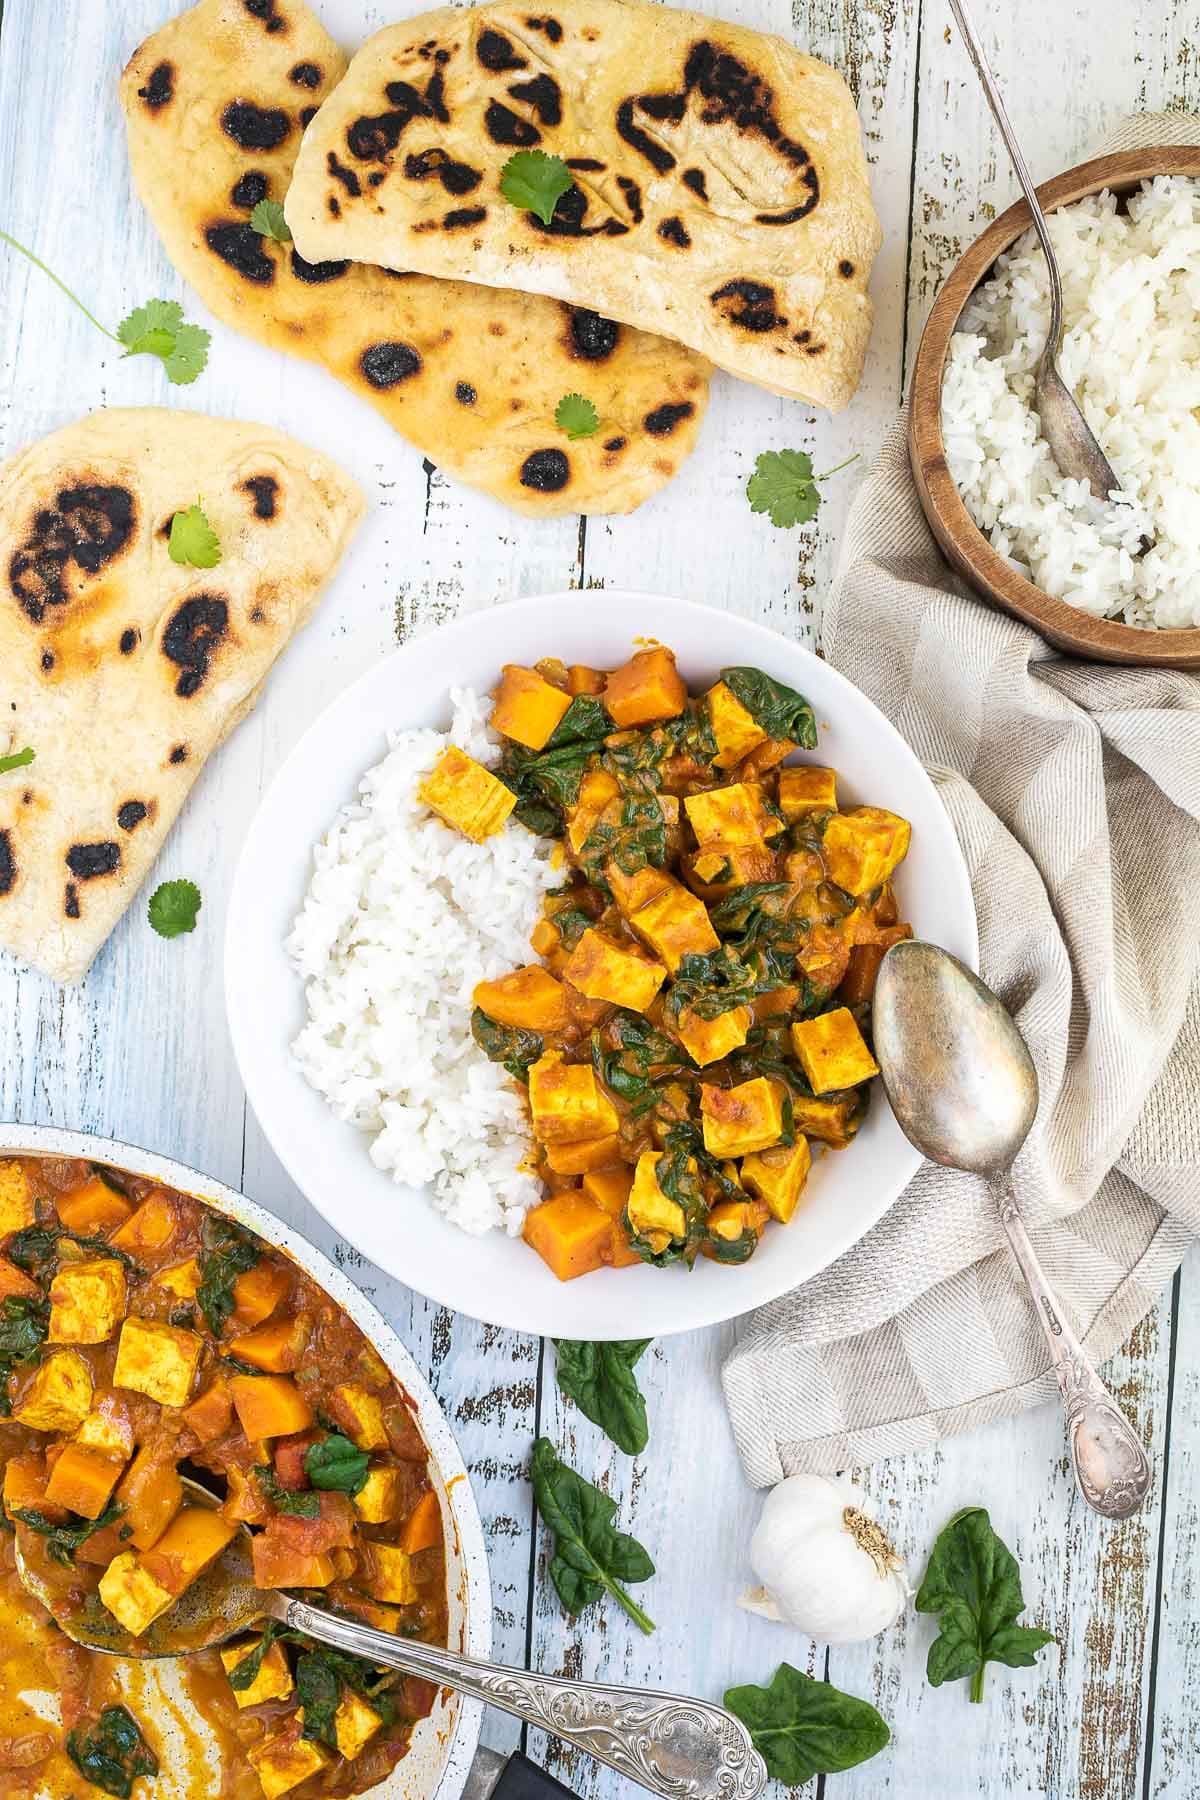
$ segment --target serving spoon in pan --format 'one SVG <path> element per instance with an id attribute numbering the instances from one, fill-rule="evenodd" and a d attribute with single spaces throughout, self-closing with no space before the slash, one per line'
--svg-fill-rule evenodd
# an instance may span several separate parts
<path id="1" fill-rule="evenodd" d="M 702 1700 L 659 1692 L 555 1677 L 488 1662 L 384 1632 L 253 1583 L 248 1529 L 244 1524 L 223 1553 L 143 1635 L 132 1638 L 100 1602 L 98 1595 L 53 1581 L 29 1552 L 24 1528 L 17 1526 L 16 1559 L 21 1580 L 71 1640 L 100 1653 L 138 1659 L 180 1657 L 220 1645 L 269 1618 L 318 1642 L 479 1699 L 565 1740 L 665 1800 L 756 1800 L 767 1784 L 766 1768 L 743 1724 L 724 1708 Z M 569 1792 L 523 1761 L 508 1789 L 514 1796 Z M 184 1476 L 183 1483 L 190 1503 L 215 1510 L 221 1503 L 208 1489 Z M 476 1792 L 500 1794 L 502 1788 L 476 1784 Z"/>

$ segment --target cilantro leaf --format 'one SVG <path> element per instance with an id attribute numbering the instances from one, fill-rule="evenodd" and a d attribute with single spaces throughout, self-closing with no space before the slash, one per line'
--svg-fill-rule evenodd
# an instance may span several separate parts
<path id="1" fill-rule="evenodd" d="M 772 524 L 779 528 L 788 528 L 811 521 L 817 514 L 821 498 L 818 485 L 857 459 L 854 455 L 830 470 L 818 475 L 813 474 L 811 457 L 808 452 L 786 449 L 761 453 L 756 459 L 755 472 L 748 481 L 746 491 L 752 512 L 769 514 Z"/>
<path id="2" fill-rule="evenodd" d="M 1055 1640 L 1053 1633 L 1016 1623 L 1025 1606 L 1017 1561 L 992 1528 L 987 1510 L 971 1506 L 955 1514 L 937 1537 L 915 1604 L 918 1611 L 939 1613 L 940 1634 L 929 1647 L 926 1676 L 933 1687 L 970 1675 L 970 1700 L 982 1700 L 985 1668 L 989 1660 L 1013 1667 L 1033 1666 L 1038 1651 Z"/>
<path id="3" fill-rule="evenodd" d="M 286 222 L 283 205 L 277 201 L 264 198 L 255 205 L 250 215 L 250 224 L 253 230 L 263 236 L 280 243 L 291 243 L 293 235 Z"/>
<path id="4" fill-rule="evenodd" d="M 175 513 L 172 519 L 168 547 L 172 562 L 206 569 L 214 567 L 221 559 L 220 543 L 198 501 L 188 508 Z"/>
<path id="5" fill-rule="evenodd" d="M 176 301 L 152 300 L 131 312 L 118 328 L 117 338 L 126 348 L 127 355 L 151 354 L 160 358 L 168 378 L 173 384 L 184 385 L 193 382 L 206 366 L 210 334 L 201 328 L 184 322 L 182 308 Z"/>
<path id="6" fill-rule="evenodd" d="M 573 176 L 562 158 L 537 150 L 525 150 L 514 153 L 505 164 L 500 174 L 500 189 L 503 197 L 519 209 L 531 211 L 547 226 L 551 223 L 558 200 L 574 186 Z"/>
<path id="7" fill-rule="evenodd" d="M 150 898 L 148 909 L 149 921 L 158 934 L 166 938 L 172 938 L 194 930 L 202 902 L 199 889 L 186 878 L 162 883 Z"/>
<path id="8" fill-rule="evenodd" d="M 35 758 L 35 751 L 30 747 L 26 747 L 19 751 L 0 757 L 0 775 L 32 763 Z"/>
<path id="9" fill-rule="evenodd" d="M 873 1757 L 890 1742 L 889 1728 L 877 1710 L 868 1703 L 782 1663 L 768 1687 L 746 1685 L 726 1690 L 724 1705 L 746 1725 L 771 1777 L 790 1787 L 800 1786 L 816 1774 L 843 1771 Z"/>
<path id="10" fill-rule="evenodd" d="M 583 439 L 594 435 L 599 429 L 599 417 L 595 406 L 591 400 L 579 393 L 569 393 L 560 400 L 555 412 L 555 422 L 566 434 L 569 440 Z"/>

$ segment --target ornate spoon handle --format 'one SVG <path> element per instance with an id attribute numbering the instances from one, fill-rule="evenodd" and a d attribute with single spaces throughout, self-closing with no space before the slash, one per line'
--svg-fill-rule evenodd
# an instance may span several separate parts
<path id="1" fill-rule="evenodd" d="M 1131 1515 L 1144 1503 L 1152 1473 L 1140 1439 L 1098 1376 L 1081 1344 L 1065 1321 L 1039 1263 L 1010 1187 L 999 1197 L 1000 1216 L 1026 1280 L 1051 1353 L 1054 1370 L 1065 1405 L 1070 1448 L 1079 1487 L 1087 1504 L 1106 1518 L 1119 1519 Z"/>
<path id="2" fill-rule="evenodd" d="M 742 1723 L 724 1709 L 698 1699 L 553 1677 L 485 1662 L 386 1633 L 281 1596 L 269 1610 L 289 1626 L 335 1647 L 450 1687 L 513 1714 L 569 1742 L 665 1800 L 756 1800 L 767 1784 L 766 1769 Z"/>

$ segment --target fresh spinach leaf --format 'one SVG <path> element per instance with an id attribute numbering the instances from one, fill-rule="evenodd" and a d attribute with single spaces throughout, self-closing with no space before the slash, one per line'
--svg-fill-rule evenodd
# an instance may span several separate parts
<path id="1" fill-rule="evenodd" d="M 215 1214 L 206 1214 L 202 1225 L 201 1281 L 196 1298 L 213 1337 L 220 1338 L 235 1305 L 233 1287 L 239 1276 L 255 1267 L 261 1256 L 254 1239 L 240 1226 Z"/>
<path id="2" fill-rule="evenodd" d="M 746 1685 L 727 1689 L 723 1704 L 748 1727 L 755 1748 L 761 1753 L 771 1777 L 790 1787 L 799 1786 L 817 1774 L 844 1771 L 874 1756 L 890 1742 L 889 1728 L 877 1710 L 866 1701 L 850 1696 L 825 1681 L 816 1680 L 783 1662 L 768 1687 Z"/>
<path id="3" fill-rule="evenodd" d="M 304 1461 L 305 1472 L 314 1488 L 344 1492 L 352 1496 L 360 1493 L 367 1480 L 369 1456 L 341 1433 L 336 1433 L 308 1447 Z"/>
<path id="4" fill-rule="evenodd" d="M 481 1009 L 477 1007 L 472 1012 L 471 1025 L 472 1037 L 490 1061 L 499 1063 L 517 1080 L 527 1085 L 530 1066 L 539 1060 L 543 1053 L 544 1041 L 539 1034 L 529 1030 L 503 1025 L 492 1019 Z"/>
<path id="5" fill-rule="evenodd" d="M 555 1339 L 557 1381 L 561 1390 L 574 1400 L 586 1417 L 601 1427 L 617 1447 L 632 1457 L 645 1449 L 649 1438 L 645 1399 L 639 1388 L 633 1368 L 653 1340 L 594 1342 Z"/>
<path id="6" fill-rule="evenodd" d="M 541 1517 L 556 1539 L 548 1572 L 565 1609 L 573 1615 L 609 1593 L 643 1632 L 650 1634 L 655 1626 L 623 1584 L 643 1582 L 654 1574 L 654 1564 L 641 1543 L 613 1528 L 617 1504 L 560 1460 L 548 1439 L 540 1438 L 535 1442 L 531 1463 L 531 1480 Z"/>
<path id="7" fill-rule="evenodd" d="M 939 1614 L 940 1633 L 928 1649 L 927 1678 L 933 1687 L 970 1675 L 970 1701 L 982 1700 L 986 1664 L 990 1661 L 1014 1667 L 1033 1667 L 1037 1653 L 1055 1639 L 1053 1633 L 1016 1623 L 1025 1606 L 1017 1561 L 995 1532 L 985 1509 L 970 1506 L 957 1512 L 938 1535 L 915 1603 L 918 1611 Z"/>
<path id="8" fill-rule="evenodd" d="M 814 713 L 809 703 L 797 692 L 754 667 L 734 666 L 721 670 L 721 679 L 764 731 L 773 739 L 790 741 L 804 748 L 816 748 L 817 732 Z"/>
<path id="9" fill-rule="evenodd" d="M 320 1516 L 320 1502 L 318 1493 L 307 1490 L 291 1489 L 284 1487 L 274 1469 L 268 1465 L 255 1465 L 254 1473 L 267 1497 L 278 1512 L 308 1519 L 314 1519 Z"/>
<path id="10" fill-rule="evenodd" d="M 95 1726 L 88 1732 L 78 1729 L 69 1732 L 66 1739 L 67 1754 L 85 1780 L 118 1800 L 131 1800 L 133 1784 L 139 1777 L 158 1775 L 159 1760 L 150 1749 L 135 1718 L 123 1704 L 103 1708 Z"/>
<path id="11" fill-rule="evenodd" d="M 76 1517 L 74 1522 L 54 1521 L 37 1508 L 16 1509 L 13 1515 L 31 1530 L 45 1538 L 47 1553 L 52 1560 L 66 1567 L 74 1566 L 76 1553 L 84 1542 L 95 1533 L 114 1523 L 124 1513 L 124 1507 L 112 1500 L 95 1520 Z"/>
<path id="12" fill-rule="evenodd" d="M 48 1302 L 23 1296 L 8 1296 L 0 1305 L 0 1416 L 10 1416 L 12 1403 L 7 1392 L 9 1378 L 15 1368 L 34 1359 L 47 1335 L 50 1310 Z"/>

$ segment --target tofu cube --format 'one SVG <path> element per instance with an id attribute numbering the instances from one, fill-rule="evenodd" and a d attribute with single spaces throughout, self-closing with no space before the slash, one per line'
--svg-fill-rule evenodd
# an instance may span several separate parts
<path id="1" fill-rule="evenodd" d="M 664 1192 L 658 1181 L 658 1166 L 661 1159 L 661 1152 L 649 1151 L 639 1156 L 627 1202 L 627 1209 L 630 1229 L 635 1236 L 646 1238 L 657 1255 L 672 1241 L 680 1241 L 686 1236 L 687 1224 L 683 1207 Z M 688 1158 L 689 1173 L 694 1173 L 696 1168 L 694 1160 Z"/>
<path id="2" fill-rule="evenodd" d="M 710 723 L 718 748 L 716 766 L 723 769 L 732 767 L 761 744 L 767 741 L 768 735 L 723 681 L 719 681 L 706 694 Z"/>
<path id="3" fill-rule="evenodd" d="M 837 811 L 836 770 L 811 766 L 795 766 L 780 770 L 778 785 L 778 804 L 789 824 L 811 812 L 824 811 Z"/>
<path id="4" fill-rule="evenodd" d="M 557 1052 L 548 1052 L 529 1068 L 529 1098 L 534 1134 L 542 1143 L 563 1143 L 615 1134 L 620 1126 L 616 1109 L 597 1081 L 591 1065 L 587 1063 L 566 1064 Z"/>
<path id="5" fill-rule="evenodd" d="M 823 839 L 824 855 L 830 879 L 845 891 L 857 897 L 882 886 L 907 854 L 911 839 L 911 824 L 883 808 L 863 806 L 833 816 L 828 822 Z"/>
<path id="6" fill-rule="evenodd" d="M 710 1209 L 707 1221 L 707 1229 L 710 1239 L 715 1240 L 709 1249 L 718 1253 L 719 1259 L 725 1259 L 727 1254 L 721 1255 L 724 1246 L 738 1245 L 742 1251 L 753 1249 L 751 1239 L 760 1236 L 766 1212 L 756 1201 L 720 1201 Z"/>
<path id="7" fill-rule="evenodd" d="M 625 665 L 608 675 L 603 698 L 608 711 L 618 729 L 627 729 L 676 717 L 684 710 L 687 702 L 687 687 L 677 671 L 673 651 L 663 646 L 657 646 L 636 653 Z"/>
<path id="8" fill-rule="evenodd" d="M 403 1498 L 401 1471 L 393 1466 L 369 1469 L 363 1488 L 354 1497 L 354 1506 L 363 1523 L 378 1524 L 389 1522 L 399 1515 Z"/>
<path id="9" fill-rule="evenodd" d="M 374 1542 L 370 1547 L 371 1571 L 364 1585 L 377 1600 L 402 1606 L 415 1603 L 419 1597 L 419 1591 L 412 1577 L 409 1554 L 397 1547 Z"/>
<path id="10" fill-rule="evenodd" d="M 172 1606 L 175 1596 L 141 1565 L 137 1556 L 130 1550 L 116 1556 L 101 1576 L 98 1589 L 101 1602 L 132 1637 L 140 1637 L 153 1621 Z"/>
<path id="11" fill-rule="evenodd" d="M 777 1145 L 783 1132 L 783 1088 L 765 1077 L 759 1077 L 730 1088 L 701 1085 L 701 1104 L 704 1144 L 710 1154 L 723 1158 L 743 1156 Z"/>
<path id="12" fill-rule="evenodd" d="M 336 1740 L 340 1754 L 349 1761 L 353 1760 L 380 1729 L 383 1722 L 381 1716 L 351 1689 L 346 1689 L 334 1717 Z"/>
<path id="13" fill-rule="evenodd" d="M 97 1176 L 93 1176 L 77 1188 L 56 1197 L 55 1206 L 61 1222 L 68 1230 L 85 1235 L 96 1235 L 123 1223 L 133 1211 L 132 1203 Z"/>
<path id="14" fill-rule="evenodd" d="M 880 1071 L 849 1009 L 841 1007 L 811 1019 L 795 1022 L 791 1029 L 793 1049 L 815 1095 L 852 1086 L 876 1076 Z"/>
<path id="15" fill-rule="evenodd" d="M 29 1177 L 22 1165 L 14 1160 L 0 1161 L 0 1237 L 7 1236 L 33 1224 L 36 1216 L 35 1202 Z"/>
<path id="16" fill-rule="evenodd" d="M 271 1700 L 286 1699 L 293 1689 L 293 1679 L 281 1645 L 273 1642 L 263 1656 L 257 1674 L 248 1687 L 231 1689 L 238 1709 L 255 1706 Z M 226 1674 L 231 1674 L 238 1664 L 245 1660 L 262 1640 L 258 1639 L 219 1651 Z"/>
<path id="17" fill-rule="evenodd" d="M 153 1190 L 131 1216 L 113 1235 L 111 1240 L 114 1245 L 135 1257 L 160 1250 L 168 1244 L 179 1228 L 179 1214 L 174 1203 L 167 1193 L 161 1190 Z"/>
<path id="18" fill-rule="evenodd" d="M 747 781 L 743 784 L 750 797 L 750 801 L 761 838 L 768 843 L 784 834 L 787 829 L 787 822 L 770 803 L 765 787 L 758 781 Z"/>
<path id="19" fill-rule="evenodd" d="M 448 746 L 418 788 L 418 795 L 444 823 L 477 843 L 501 830 L 516 804 L 516 795 L 485 768 L 455 746 Z"/>
<path id="20" fill-rule="evenodd" d="M 684 800 L 685 810 L 701 850 L 725 850 L 733 848 L 761 849 L 765 841 L 759 823 L 759 808 L 754 795 L 745 783 L 734 784 L 688 796 Z"/>
<path id="21" fill-rule="evenodd" d="M 124 1458 L 113 1458 L 70 1441 L 62 1447 L 54 1464 L 46 1489 L 47 1500 L 89 1519 L 96 1519 L 104 1510 L 124 1468 Z"/>
<path id="22" fill-rule="evenodd" d="M 384 1421 L 381 1397 L 355 1382 L 338 1385 L 334 1390 L 335 1416 L 358 1448 L 370 1452 L 388 1449 L 389 1443 Z"/>
<path id="23" fill-rule="evenodd" d="M 82 1447 L 125 1462 L 134 1453 L 135 1437 L 125 1402 L 117 1395 L 104 1395 L 83 1420 L 73 1441 Z"/>
<path id="24" fill-rule="evenodd" d="M 605 769 L 587 770 L 581 781 L 577 803 L 567 813 L 566 837 L 570 848 L 575 855 L 580 852 L 606 807 L 620 795 L 620 785 L 616 778 Z"/>
<path id="25" fill-rule="evenodd" d="M 266 1800 L 274 1800 L 327 1767 L 333 1760 L 332 1752 L 319 1743 L 304 1739 L 293 1728 L 253 1745 L 246 1751 L 247 1758 L 257 1773 Z"/>
<path id="26" fill-rule="evenodd" d="M 124 1316 L 126 1303 L 126 1278 L 124 1266 L 116 1259 L 98 1258 L 61 1266 L 54 1277 L 49 1292 L 51 1307 L 48 1332 L 48 1341 L 56 1343 L 100 1344 L 113 1335 Z"/>
<path id="27" fill-rule="evenodd" d="M 156 1284 L 162 1286 L 181 1300 L 191 1300 L 195 1298 L 202 1281 L 202 1274 L 198 1258 L 192 1257 L 185 1261 L 158 1272 L 154 1277 Z"/>
<path id="28" fill-rule="evenodd" d="M 781 1146 L 746 1156 L 741 1163 L 741 1179 L 745 1186 L 767 1205 L 772 1217 L 785 1224 L 794 1214 L 811 1168 L 811 1152 L 806 1137 L 799 1136 L 792 1147 Z"/>
<path id="29" fill-rule="evenodd" d="M 494 731 L 534 751 L 544 748 L 571 705 L 571 695 L 548 682 L 536 670 L 517 665 L 505 664 L 503 668 L 489 722 Z"/>
<path id="30" fill-rule="evenodd" d="M 582 935 L 564 968 L 564 977 L 588 998 L 607 1002 L 639 1012 L 647 1011 L 666 977 L 665 967 L 595 929 L 589 928 Z"/>
<path id="31" fill-rule="evenodd" d="M 114 1385 L 142 1393 L 168 1407 L 183 1408 L 189 1400 L 203 1349 L 203 1340 L 195 1332 L 131 1315 L 123 1323 L 112 1380 Z"/>
<path id="32" fill-rule="evenodd" d="M 72 1433 L 79 1428 L 92 1407 L 93 1383 L 90 1366 L 76 1350 L 61 1350 L 47 1355 L 38 1368 L 20 1404 L 14 1408 L 13 1416 L 19 1423 L 40 1431 Z"/>
<path id="33" fill-rule="evenodd" d="M 689 1009 L 681 1011 L 675 1028 L 679 1040 L 697 1066 L 703 1067 L 730 1054 L 745 1043 L 754 1015 L 748 1006 L 740 1005 L 709 1019 L 701 1018 Z"/>
<path id="34" fill-rule="evenodd" d="M 656 953 L 672 974 L 676 972 L 684 956 L 691 954 L 707 954 L 719 948 L 720 941 L 701 900 L 673 878 L 665 876 L 650 897 L 629 910 L 613 886 L 614 895 L 633 930 Z M 605 874 L 611 882 L 611 864 Z"/>
<path id="35" fill-rule="evenodd" d="M 865 1113 L 866 1089 L 858 1089 L 831 1099 L 793 1095 L 793 1115 L 795 1128 L 808 1136 L 836 1148 L 844 1148 L 851 1142 Z"/>

